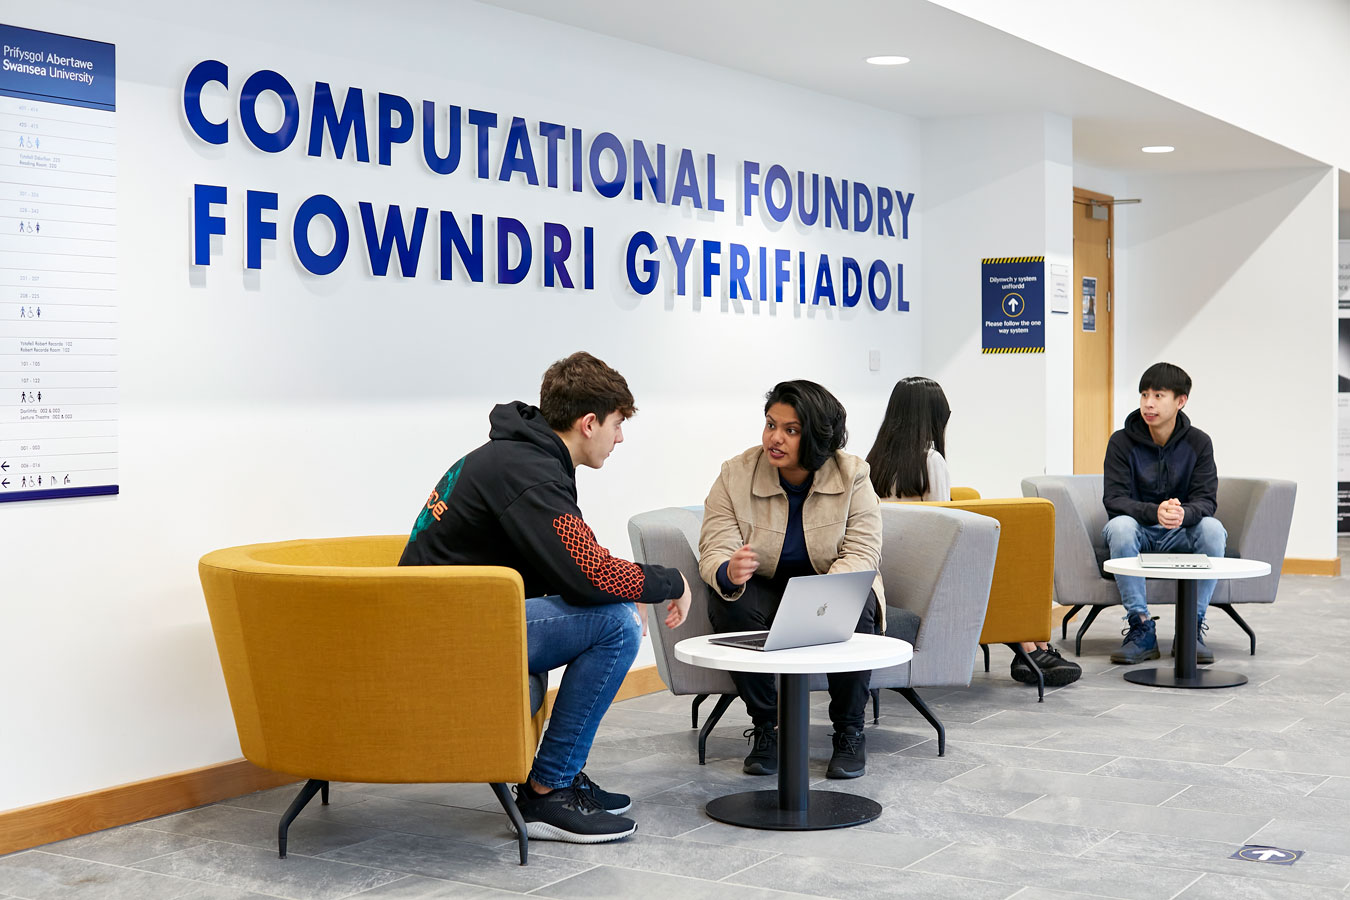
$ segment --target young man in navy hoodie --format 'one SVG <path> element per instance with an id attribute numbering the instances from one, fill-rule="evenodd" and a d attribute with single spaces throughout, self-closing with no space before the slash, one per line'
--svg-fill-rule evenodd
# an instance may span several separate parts
<path id="1" fill-rule="evenodd" d="M 1111 558 L 1134 557 L 1140 552 L 1191 552 L 1220 557 L 1224 556 L 1227 532 L 1216 517 L 1217 474 L 1210 437 L 1195 427 L 1183 412 L 1193 382 L 1179 366 L 1158 362 L 1145 371 L 1139 382 L 1140 406 L 1110 438 L 1105 456 L 1103 502 L 1110 518 L 1103 533 Z M 1116 575 L 1116 581 L 1129 623 L 1122 646 L 1110 656 L 1113 663 L 1129 664 L 1160 658 L 1153 621 L 1148 614 L 1144 577 Z M 1213 654 L 1204 642 L 1205 615 L 1217 582 L 1205 579 L 1197 584 L 1197 663 L 1213 663 Z"/>
<path id="2" fill-rule="evenodd" d="M 598 543 L 577 507 L 576 466 L 600 468 L 622 438 L 622 422 L 637 412 L 626 381 L 619 373 L 588 353 L 579 352 L 554 363 L 542 377 L 539 408 L 518 402 L 497 405 L 490 415 L 490 441 L 454 463 L 437 484 L 415 523 L 399 565 L 495 565 L 516 569 L 525 584 L 529 670 L 536 674 L 567 666 L 528 780 L 517 788 L 517 803 L 530 837 L 593 844 L 625 838 L 636 830 L 634 820 L 618 815 L 631 807 L 630 797 L 600 789 L 582 771 L 598 727 L 635 658 L 644 629 L 636 603 L 666 603 L 665 623 L 672 628 L 683 623 L 690 604 L 689 586 L 678 569 L 630 562 L 614 557 Z"/>

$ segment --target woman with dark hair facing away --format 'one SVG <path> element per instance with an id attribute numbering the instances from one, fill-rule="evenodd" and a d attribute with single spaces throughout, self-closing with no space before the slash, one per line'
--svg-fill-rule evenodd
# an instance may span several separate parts
<path id="1" fill-rule="evenodd" d="M 707 498 L 699 543 L 701 576 L 713 589 L 708 616 L 717 632 L 766 630 L 773 620 L 790 577 L 880 568 L 882 528 L 879 504 L 863 460 L 842 450 L 847 438 L 845 409 L 829 391 L 812 381 L 779 382 L 766 396 L 762 443 L 724 462 Z M 829 715 L 834 726 L 833 753 L 826 773 L 829 778 L 855 778 L 865 773 L 865 741 L 862 733 L 871 672 L 829 673 Z M 752 748 L 743 765 L 746 774 L 769 775 L 777 773 L 777 695 L 772 674 L 731 673 L 754 724 L 746 733 Z M 855 630 L 862 633 L 881 633 L 884 626 L 884 594 L 879 574 Z"/>
<path id="2" fill-rule="evenodd" d="M 900 380 L 893 389 L 875 442 L 866 459 L 870 466 L 873 485 L 880 498 L 910 501 L 950 501 L 950 479 L 945 458 L 945 431 L 950 415 L 950 407 L 941 386 L 931 379 L 914 375 Z M 1022 642 L 1022 648 L 1041 670 L 1046 685 L 1063 686 L 1080 679 L 1081 667 L 1063 658 L 1050 644 L 1043 642 Z M 1014 658 L 1010 675 L 1022 684 L 1037 684 L 1036 674 L 1021 658 Z"/>

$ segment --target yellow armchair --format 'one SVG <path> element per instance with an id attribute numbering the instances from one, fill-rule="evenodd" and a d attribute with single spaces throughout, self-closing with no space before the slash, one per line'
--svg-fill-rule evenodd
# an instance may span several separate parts
<path id="1" fill-rule="evenodd" d="M 406 537 L 394 535 L 294 541 L 236 547 L 212 552 L 200 559 L 199 572 L 243 755 L 258 766 L 309 779 L 278 825 L 279 854 L 285 858 L 287 827 L 317 792 L 327 802 L 329 781 L 376 783 L 489 782 L 516 829 L 522 865 L 528 860 L 526 832 L 507 785 L 527 779 L 542 726 L 542 682 L 529 682 L 522 580 L 514 570 L 497 567 L 397 567 Z"/>
<path id="2" fill-rule="evenodd" d="M 989 668 L 988 645 L 998 643 L 1008 644 L 1015 654 L 1022 656 L 1021 643 L 1049 641 L 1052 631 L 1052 613 L 1055 535 L 1055 510 L 1052 502 L 1039 498 L 1016 498 L 982 499 L 975 489 L 963 487 L 952 487 L 953 501 L 927 504 L 965 510 L 997 519 L 1002 525 L 986 615 L 979 641 L 984 648 L 986 672 Z M 1038 698 L 1043 700 L 1044 685 L 1037 667 L 1028 661 L 1038 678 Z"/>

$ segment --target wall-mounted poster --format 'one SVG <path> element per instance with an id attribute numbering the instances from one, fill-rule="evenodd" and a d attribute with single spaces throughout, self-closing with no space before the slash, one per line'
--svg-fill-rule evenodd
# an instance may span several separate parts
<path id="1" fill-rule="evenodd" d="M 1338 244 L 1338 307 L 1342 310 L 1350 310 L 1350 240 L 1340 240 Z"/>
<path id="2" fill-rule="evenodd" d="M 1043 256 L 986 258 L 982 260 L 982 353 L 1044 353 L 1044 332 L 1045 289 Z"/>
<path id="3" fill-rule="evenodd" d="M 1082 323 L 1081 327 L 1083 332 L 1096 332 L 1096 289 L 1097 279 L 1093 277 L 1082 277 Z"/>
<path id="4" fill-rule="evenodd" d="M 117 302 L 115 48 L 110 44 L 0 24 L 5 59 L 0 79 L 0 270 L 0 448 L 0 502 L 118 493 Z"/>
<path id="5" fill-rule="evenodd" d="M 1337 515 L 1338 533 L 1350 533 L 1350 317 L 1338 319 L 1337 386 L 1338 416 L 1338 490 Z"/>

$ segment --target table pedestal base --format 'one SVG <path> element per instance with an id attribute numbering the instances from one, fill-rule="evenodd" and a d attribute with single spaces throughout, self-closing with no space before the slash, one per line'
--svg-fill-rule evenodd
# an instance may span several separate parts
<path id="1" fill-rule="evenodd" d="M 1123 675 L 1126 681 L 1146 686 L 1201 689 L 1239 686 L 1248 682 L 1248 678 L 1244 675 L 1232 672 L 1210 669 L 1196 669 L 1192 676 L 1179 676 L 1172 670 L 1156 668 L 1129 671 Z"/>
<path id="2" fill-rule="evenodd" d="M 808 791 L 808 808 L 799 811 L 783 809 L 780 804 L 780 792 L 775 790 L 761 790 L 723 796 L 707 803 L 705 808 L 708 815 L 718 821 L 737 826 L 771 830 L 821 830 L 854 826 L 875 820 L 881 815 L 881 804 L 867 798 L 840 792 L 817 790 Z"/>
<path id="3" fill-rule="evenodd" d="M 1196 616 L 1198 583 L 1194 580 L 1177 580 L 1176 625 L 1174 644 L 1175 663 L 1172 669 L 1154 668 L 1127 671 L 1123 676 L 1126 681 L 1146 686 L 1193 689 L 1219 688 L 1239 686 L 1247 683 L 1249 678 L 1238 673 L 1198 668 L 1196 657 L 1198 633 L 1198 622 Z"/>

